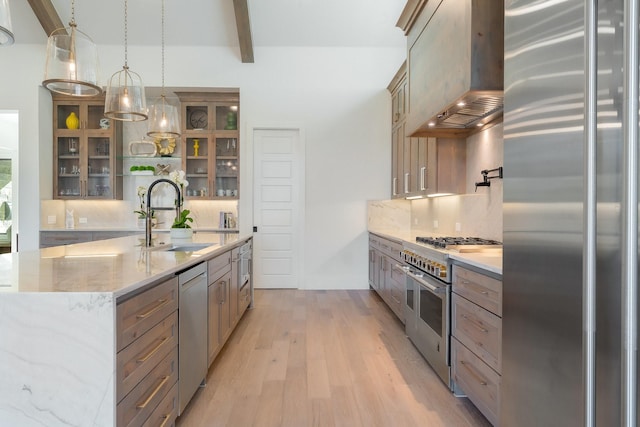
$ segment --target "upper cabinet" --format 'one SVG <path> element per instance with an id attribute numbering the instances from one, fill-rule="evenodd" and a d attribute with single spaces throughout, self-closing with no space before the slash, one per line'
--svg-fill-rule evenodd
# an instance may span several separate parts
<path id="1" fill-rule="evenodd" d="M 392 99 L 392 133 L 391 156 L 392 160 L 391 193 L 392 198 L 418 198 L 437 195 L 465 193 L 466 152 L 465 139 L 449 138 L 419 137 L 408 137 L 406 131 L 408 85 L 406 75 L 406 62 L 400 68 L 388 86 Z"/>
<path id="2" fill-rule="evenodd" d="M 407 136 L 428 136 L 465 137 L 501 117 L 503 105 L 504 21 L 504 2 L 491 0 L 409 0 L 397 24 L 407 33 L 408 48 L 407 52 L 408 108 L 405 132 Z"/>
<path id="3" fill-rule="evenodd" d="M 122 199 L 122 164 L 119 160 L 122 155 L 122 128 L 121 123 L 104 118 L 104 97 L 86 98 L 80 99 L 53 95 L 53 199 Z"/>
<path id="4" fill-rule="evenodd" d="M 392 151 L 391 155 L 392 159 L 392 168 L 391 193 L 393 198 L 404 197 L 405 190 L 404 183 L 404 179 L 406 171 L 404 165 L 404 157 L 405 135 L 404 131 L 406 115 L 407 89 L 406 66 L 406 61 L 401 66 L 387 88 L 391 94 L 392 100 Z"/>
<path id="5" fill-rule="evenodd" d="M 218 92 L 214 93 L 200 92 L 178 92 L 182 107 L 182 138 L 183 166 L 190 184 L 185 196 L 189 199 L 239 199 L 239 133 L 238 128 L 239 106 L 239 94 L 235 92 Z"/>

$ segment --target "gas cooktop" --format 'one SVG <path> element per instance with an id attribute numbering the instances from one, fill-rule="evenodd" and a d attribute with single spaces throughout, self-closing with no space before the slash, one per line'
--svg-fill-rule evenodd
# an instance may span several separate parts
<path id="1" fill-rule="evenodd" d="M 462 246 L 495 246 L 502 245 L 501 242 L 493 240 L 474 237 L 417 237 L 415 242 L 433 246 L 440 249 L 455 249 Z"/>

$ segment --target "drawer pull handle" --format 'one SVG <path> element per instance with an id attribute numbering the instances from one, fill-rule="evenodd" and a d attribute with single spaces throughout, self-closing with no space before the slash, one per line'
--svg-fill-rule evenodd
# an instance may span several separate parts
<path id="1" fill-rule="evenodd" d="M 485 290 L 481 290 L 483 289 L 478 285 L 472 282 L 466 280 L 462 280 L 461 283 L 461 284 L 466 285 L 474 285 L 472 286 L 468 286 L 470 289 L 483 295 L 488 296 L 489 294 L 489 292 Z"/>
<path id="2" fill-rule="evenodd" d="M 145 362 L 155 354 L 163 345 L 167 339 L 168 338 L 162 338 L 157 346 L 146 355 L 143 357 L 137 360 L 138 363 L 143 363 Z"/>
<path id="3" fill-rule="evenodd" d="M 136 315 L 137 320 L 138 319 L 143 319 L 148 317 L 159 310 L 170 301 L 167 299 L 160 299 L 156 302 L 158 302 L 158 304 L 148 311 L 144 313 Z"/>
<path id="4" fill-rule="evenodd" d="M 168 415 L 164 415 L 161 417 L 165 420 L 160 425 L 160 427 L 165 427 L 165 426 L 169 420 L 170 418 L 170 416 Z"/>
<path id="5" fill-rule="evenodd" d="M 150 402 L 160 390 L 167 382 L 169 380 L 169 376 L 163 376 L 162 380 L 149 396 L 147 397 L 145 401 L 136 405 L 137 410 L 138 409 L 144 409 Z"/>
<path id="6" fill-rule="evenodd" d="M 460 360 L 461 365 L 467 369 L 476 379 L 479 383 L 479 384 L 483 386 L 487 386 L 487 382 L 478 374 L 476 373 L 474 369 L 463 360 Z"/>
<path id="7" fill-rule="evenodd" d="M 484 333 L 488 333 L 488 330 L 479 325 L 466 315 L 463 314 L 462 317 L 479 330 Z"/>

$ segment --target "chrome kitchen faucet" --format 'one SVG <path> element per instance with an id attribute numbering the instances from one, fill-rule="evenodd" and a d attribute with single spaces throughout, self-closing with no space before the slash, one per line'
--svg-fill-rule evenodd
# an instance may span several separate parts
<path id="1" fill-rule="evenodd" d="M 180 189 L 176 183 L 166 178 L 161 178 L 150 184 L 147 190 L 146 218 L 145 225 L 145 247 L 151 247 L 152 235 L 151 231 L 152 227 L 152 221 L 151 214 L 152 210 L 151 201 L 151 196 L 153 187 L 158 184 L 163 182 L 171 184 L 174 188 L 176 193 L 175 207 L 176 213 L 176 218 L 179 218 L 181 213 L 182 197 Z M 156 207 L 155 210 L 170 210 L 175 209 L 172 207 Z"/>

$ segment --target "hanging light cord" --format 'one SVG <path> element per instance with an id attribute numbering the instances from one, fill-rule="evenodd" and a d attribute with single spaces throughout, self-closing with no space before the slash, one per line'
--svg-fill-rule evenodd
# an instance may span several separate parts
<path id="1" fill-rule="evenodd" d="M 125 57 L 125 61 L 124 68 L 128 70 L 128 1 L 126 0 L 124 2 L 124 39 Z"/>
<path id="2" fill-rule="evenodd" d="M 161 75 L 162 83 L 162 91 L 161 95 L 164 99 L 165 93 L 165 31 L 165 2 L 166 1 L 162 0 L 162 6 L 161 10 L 162 16 L 162 29 L 161 33 L 162 57 L 161 61 L 162 71 Z"/>
<path id="3" fill-rule="evenodd" d="M 70 27 L 75 27 L 77 26 L 75 20 L 75 0 L 72 0 L 71 5 L 71 19 L 70 24 L 69 22 Z"/>

